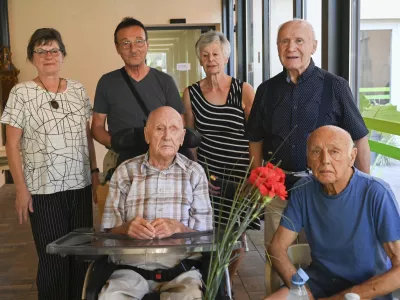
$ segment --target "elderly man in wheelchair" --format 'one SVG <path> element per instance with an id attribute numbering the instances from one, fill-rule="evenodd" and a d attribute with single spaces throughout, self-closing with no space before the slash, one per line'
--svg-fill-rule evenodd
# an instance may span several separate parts
<path id="1" fill-rule="evenodd" d="M 161 107 L 150 113 L 145 129 L 145 139 L 149 146 L 149 151 L 145 154 L 123 162 L 115 171 L 110 182 L 109 193 L 106 202 L 101 226 L 104 231 L 143 240 L 150 239 L 162 239 L 178 233 L 212 230 L 212 209 L 208 193 L 208 180 L 201 166 L 178 153 L 178 148 L 183 143 L 185 132 L 180 114 L 170 107 Z M 117 266 L 99 294 L 99 299 L 142 299 L 147 294 L 154 292 L 160 293 L 160 299 L 201 299 L 202 295 L 201 291 L 202 285 L 201 274 L 198 268 L 199 256 L 190 253 L 174 254 L 150 254 L 139 255 L 111 255 L 110 259 Z"/>

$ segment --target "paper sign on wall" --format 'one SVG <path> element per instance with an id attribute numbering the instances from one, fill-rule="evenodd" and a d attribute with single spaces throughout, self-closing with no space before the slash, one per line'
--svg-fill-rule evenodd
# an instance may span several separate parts
<path id="1" fill-rule="evenodd" d="M 180 71 L 187 71 L 191 69 L 191 64 L 189 63 L 178 63 L 176 67 L 177 70 Z"/>

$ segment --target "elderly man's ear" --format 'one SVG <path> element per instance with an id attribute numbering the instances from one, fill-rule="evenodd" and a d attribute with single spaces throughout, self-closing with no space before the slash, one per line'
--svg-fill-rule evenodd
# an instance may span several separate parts
<path id="1" fill-rule="evenodd" d="M 186 129 L 183 129 L 183 132 L 180 144 L 181 147 L 183 144 L 186 132 Z"/>
<path id="2" fill-rule="evenodd" d="M 149 144 L 149 139 L 147 131 L 147 127 L 144 127 L 144 134 L 146 143 Z"/>
<path id="3" fill-rule="evenodd" d="M 351 156 L 350 165 L 348 166 L 353 167 L 354 165 L 354 163 L 357 156 L 357 151 L 358 151 L 356 147 L 354 146 L 351 150 L 350 158 Z"/>

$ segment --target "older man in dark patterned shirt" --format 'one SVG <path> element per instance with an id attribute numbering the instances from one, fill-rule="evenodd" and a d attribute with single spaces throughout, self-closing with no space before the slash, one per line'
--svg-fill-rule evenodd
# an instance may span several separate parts
<path id="1" fill-rule="evenodd" d="M 185 132 L 180 114 L 171 107 L 164 106 L 151 112 L 145 128 L 145 138 L 150 147 L 148 153 L 123 162 L 116 170 L 110 182 L 110 188 L 102 221 L 102 229 L 117 234 L 123 234 L 138 239 L 148 239 L 168 237 L 175 233 L 212 230 L 212 210 L 208 192 L 208 183 L 206 175 L 202 167 L 197 163 L 176 152 L 183 141 Z M 156 282 L 146 277 L 147 270 L 164 269 L 169 269 L 179 265 L 182 260 L 188 258 L 190 254 L 148 254 L 144 255 L 136 255 L 113 257 L 114 262 L 135 267 L 115 271 L 103 289 L 99 299 L 141 299 L 146 294 L 154 290 L 161 291 L 161 299 L 201 299 L 201 276 L 198 270 L 192 270 L 185 272 L 168 282 Z"/>
<path id="2" fill-rule="evenodd" d="M 370 158 L 370 152 L 367 135 L 368 131 L 356 105 L 347 81 L 340 77 L 327 72 L 315 66 L 311 56 L 315 53 L 317 46 L 314 31 L 310 23 L 304 20 L 291 20 L 281 25 L 278 32 L 277 44 L 279 57 L 284 69 L 281 73 L 263 83 L 258 87 L 253 106 L 247 125 L 247 135 L 250 141 L 250 156 L 253 160 L 252 168 L 260 166 L 263 160 L 273 159 L 272 162 L 281 162 L 281 167 L 286 171 L 287 177 L 286 184 L 288 189 L 307 172 L 306 153 L 306 143 L 308 135 L 318 127 L 325 125 L 337 125 L 350 133 L 358 150 L 356 161 L 357 169 L 369 174 Z M 265 219 L 265 241 L 267 248 L 279 224 L 281 214 L 288 203 L 279 200 L 271 203 L 267 208 Z"/>

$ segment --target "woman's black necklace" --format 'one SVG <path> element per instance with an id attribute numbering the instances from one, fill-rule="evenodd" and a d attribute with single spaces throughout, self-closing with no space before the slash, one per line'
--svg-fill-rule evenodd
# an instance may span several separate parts
<path id="1" fill-rule="evenodd" d="M 61 83 L 62 78 L 59 78 L 59 82 L 57 90 L 53 99 L 50 94 L 50 93 L 46 87 L 40 79 L 38 76 L 39 83 L 40 82 L 46 91 L 50 99 L 50 101 L 49 101 L 52 108 L 57 109 L 59 108 L 59 104 L 55 99 L 59 90 Z"/>

